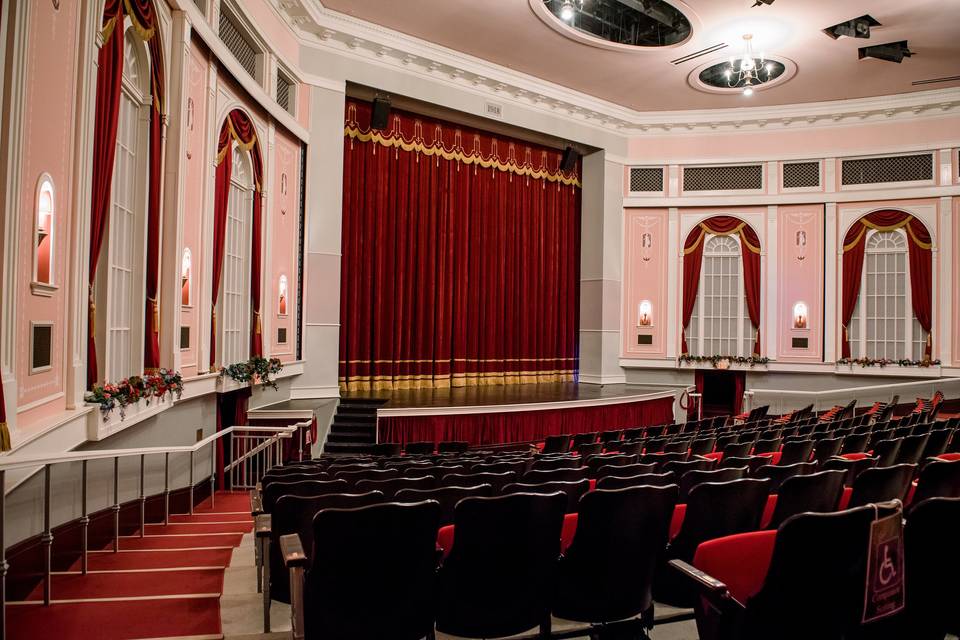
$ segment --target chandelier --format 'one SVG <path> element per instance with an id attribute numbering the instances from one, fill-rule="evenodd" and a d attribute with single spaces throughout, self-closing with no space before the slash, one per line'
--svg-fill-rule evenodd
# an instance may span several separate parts
<path id="1" fill-rule="evenodd" d="M 743 96 L 751 96 L 754 91 L 754 87 L 770 80 L 774 67 L 772 63 L 765 61 L 763 53 L 758 56 L 754 54 L 752 43 L 752 34 L 744 34 L 743 39 L 745 44 L 744 52 L 740 59 L 731 58 L 728 67 L 724 68 L 723 73 L 729 88 L 742 88 Z"/>

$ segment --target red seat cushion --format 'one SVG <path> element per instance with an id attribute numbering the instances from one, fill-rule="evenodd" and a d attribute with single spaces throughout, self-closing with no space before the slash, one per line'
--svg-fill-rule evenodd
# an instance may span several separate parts
<path id="1" fill-rule="evenodd" d="M 444 559 L 448 556 L 453 545 L 454 539 L 454 525 L 450 524 L 442 527 L 438 530 L 437 541 L 437 546 L 442 550 Z"/>
<path id="2" fill-rule="evenodd" d="M 567 549 L 573 541 L 576 532 L 578 521 L 578 513 L 569 513 L 564 516 L 561 535 L 561 553 L 565 553 Z"/>
<path id="3" fill-rule="evenodd" d="M 842 511 L 847 509 L 850 502 L 851 497 L 852 493 L 852 487 L 844 487 L 844 489 L 840 501 L 838 510 Z"/>
<path id="4" fill-rule="evenodd" d="M 956 461 L 960 460 L 960 453 L 945 453 L 935 457 L 940 460 L 951 461 Z"/>
<path id="5" fill-rule="evenodd" d="M 589 479 L 589 490 L 592 491 L 596 489 L 597 480 L 595 479 Z"/>
<path id="6" fill-rule="evenodd" d="M 768 497 L 761 520 L 761 528 L 765 528 L 769 525 L 776 507 L 777 501 L 777 494 L 770 494 Z"/>
<path id="7" fill-rule="evenodd" d="M 734 598 L 741 603 L 746 603 L 749 598 L 757 594 L 763 586 L 774 548 L 777 530 L 743 533 L 710 540 L 699 545 L 692 565 L 726 584 Z"/>
<path id="8" fill-rule="evenodd" d="M 712 452 L 710 453 L 704 454 L 701 456 L 708 459 L 721 461 L 723 456 L 722 452 Z"/>
<path id="9" fill-rule="evenodd" d="M 867 458 L 869 454 L 865 452 L 859 452 L 855 453 L 846 453 L 838 456 L 848 460 L 855 461 Z"/>
<path id="10" fill-rule="evenodd" d="M 678 534 L 682 526 L 685 515 L 687 504 L 677 504 L 673 512 L 670 525 L 670 531 L 669 536 L 671 540 Z"/>

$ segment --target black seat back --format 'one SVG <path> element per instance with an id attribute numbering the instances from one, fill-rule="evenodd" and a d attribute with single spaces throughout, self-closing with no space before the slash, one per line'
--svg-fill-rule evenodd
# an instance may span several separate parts
<path id="1" fill-rule="evenodd" d="M 764 439 L 760 439 L 754 444 L 753 455 L 757 455 L 767 453 L 773 453 L 779 451 L 782 439 L 778 437 L 776 438 Z"/>
<path id="2" fill-rule="evenodd" d="M 453 523 L 456 504 L 461 500 L 468 497 L 489 497 L 493 495 L 493 488 L 488 484 L 480 484 L 473 486 L 450 486 L 431 489 L 405 489 L 398 491 L 394 499 L 397 502 L 419 502 L 427 500 L 433 500 L 439 503 L 440 507 L 439 518 L 439 526 L 442 527 Z"/>
<path id="3" fill-rule="evenodd" d="M 276 503 L 271 518 L 271 529 L 269 551 L 270 577 L 269 589 L 271 599 L 289 604 L 290 600 L 288 572 L 283 561 L 279 540 L 281 536 L 295 533 L 299 535 L 303 549 L 308 554 L 308 558 L 313 558 L 313 543 L 314 539 L 313 520 L 315 515 L 324 508 L 354 508 L 384 502 L 384 494 L 378 491 L 357 494 L 331 493 L 315 495 L 282 495 Z"/>
<path id="4" fill-rule="evenodd" d="M 401 477 L 382 480 L 360 480 L 355 484 L 357 492 L 376 491 L 381 491 L 389 499 L 393 499 L 397 492 L 404 489 L 429 489 L 434 488 L 436 480 L 433 476 L 424 476 L 420 477 Z"/>
<path id="5" fill-rule="evenodd" d="M 519 475 L 525 473 L 529 464 L 527 460 L 513 460 L 509 461 L 503 461 L 482 463 L 472 465 L 470 469 L 470 473 L 498 473 L 511 472 Z"/>
<path id="6" fill-rule="evenodd" d="M 585 465 L 588 470 L 588 477 L 592 478 L 596 478 L 600 468 L 604 466 L 620 466 L 633 464 L 637 462 L 637 457 L 635 456 L 620 454 L 598 454 L 586 458 Z"/>
<path id="7" fill-rule="evenodd" d="M 677 483 L 676 475 L 670 472 L 659 474 L 643 474 L 625 477 L 615 476 L 608 476 L 599 480 L 596 486 L 597 489 L 617 489 L 638 486 L 666 486 Z"/>
<path id="8" fill-rule="evenodd" d="M 579 480 L 570 482 L 562 481 L 547 482 L 538 484 L 512 483 L 505 486 L 502 494 L 519 493 L 551 494 L 558 491 L 563 492 L 567 497 L 565 513 L 577 513 L 581 497 L 590 490 L 590 483 L 588 479 L 584 478 Z"/>
<path id="9" fill-rule="evenodd" d="M 770 493 L 777 493 L 782 483 L 788 478 L 798 475 L 805 475 L 814 473 L 817 469 L 816 463 L 812 462 L 801 463 L 803 462 L 789 465 L 765 465 L 756 470 L 754 474 L 755 477 L 767 478 L 771 480 Z"/>
<path id="10" fill-rule="evenodd" d="M 418 640 L 432 632 L 436 579 L 436 534 L 438 527 L 439 505 L 433 501 L 406 504 L 390 503 L 351 509 L 323 509 L 314 518 L 314 549 L 311 568 L 306 572 L 304 602 L 306 637 L 335 640 L 379 640 L 386 638 L 401 640 Z"/>
<path id="11" fill-rule="evenodd" d="M 852 434 L 844 437 L 841 448 L 841 454 L 854 453 L 861 453 L 865 451 L 870 438 L 869 433 L 865 433 L 861 434 Z"/>
<path id="12" fill-rule="evenodd" d="M 491 498 L 466 498 L 458 504 L 455 514 L 455 535 L 452 547 L 439 572 L 436 629 L 444 633 L 475 638 L 491 638 L 512 635 L 537 627 L 549 617 L 554 572 L 560 552 L 560 540 L 566 496 L 560 492 L 544 495 L 517 493 Z"/>
<path id="13" fill-rule="evenodd" d="M 657 470 L 662 470 L 664 465 L 671 462 L 686 460 L 688 457 L 688 453 L 646 453 L 637 460 L 640 464 L 648 464 L 652 463 L 657 465 Z"/>
<path id="14" fill-rule="evenodd" d="M 404 452 L 409 455 L 416 455 L 433 454 L 435 447 L 434 442 L 430 441 L 418 441 L 416 442 L 410 442 L 405 444 L 404 448 Z"/>
<path id="15" fill-rule="evenodd" d="M 350 471 L 337 471 L 334 475 L 334 479 L 341 479 L 345 480 L 352 485 L 354 485 L 361 480 L 384 480 L 399 477 L 399 471 L 396 469 L 385 469 L 370 468 Z"/>
<path id="16" fill-rule="evenodd" d="M 678 477 L 682 477 L 686 473 L 692 471 L 705 471 L 712 470 L 717 467 L 717 461 L 713 459 L 700 458 L 683 461 L 677 461 L 669 462 L 663 465 L 662 470 L 666 472 L 674 472 Z"/>
<path id="17" fill-rule="evenodd" d="M 960 496 L 960 461 L 932 460 L 922 468 L 912 502 L 915 505 L 929 498 L 938 497 L 956 498 Z"/>
<path id="18" fill-rule="evenodd" d="M 713 436 L 695 438 L 690 445 L 690 455 L 695 456 L 701 456 L 705 454 L 713 452 L 717 439 Z"/>
<path id="19" fill-rule="evenodd" d="M 893 465 L 896 461 L 903 438 L 890 438 L 876 442 L 873 448 L 873 455 L 877 460 L 877 466 L 884 467 Z"/>
<path id="20" fill-rule="evenodd" d="M 448 453 L 465 453 L 469 448 L 469 441 L 440 441 L 437 446 L 437 452 L 441 454 Z"/>
<path id="21" fill-rule="evenodd" d="M 725 456 L 719 463 L 719 468 L 736 467 L 741 467 L 745 466 L 749 468 L 750 476 L 759 468 L 769 463 L 769 458 L 762 456 L 729 457 Z"/>
<path id="22" fill-rule="evenodd" d="M 904 438 L 900 445 L 896 460 L 896 464 L 918 464 L 922 459 L 923 454 L 929 440 L 929 433 L 918 435 L 914 435 Z"/>
<path id="23" fill-rule="evenodd" d="M 678 502 L 682 503 L 686 503 L 690 492 L 698 485 L 709 482 L 714 483 L 728 482 L 734 480 L 739 480 L 747 477 L 748 471 L 748 467 L 732 467 L 723 469 L 709 470 L 693 470 L 684 472 L 680 477 Z"/>
<path id="24" fill-rule="evenodd" d="M 754 444 L 752 438 L 751 440 L 740 442 L 732 442 L 724 446 L 722 450 L 723 454 L 723 458 L 734 457 L 744 457 L 750 454 Z"/>
<path id="25" fill-rule="evenodd" d="M 960 630 L 960 610 L 957 606 L 956 589 L 947 587 L 960 572 L 960 556 L 955 548 L 960 535 L 960 497 L 939 497 L 925 499 L 914 506 L 909 512 L 905 529 L 905 571 L 907 578 L 906 602 L 907 606 L 905 626 L 909 633 L 900 637 L 929 638 L 943 638 L 947 631 L 954 635 Z"/>
<path id="26" fill-rule="evenodd" d="M 844 471 L 846 475 L 844 481 L 845 486 L 852 486 L 856 478 L 866 469 L 872 468 L 877 466 L 878 459 L 869 457 L 852 460 L 840 457 L 835 457 L 826 461 L 821 465 L 821 469 L 826 470 L 837 470 Z"/>
<path id="27" fill-rule="evenodd" d="M 807 475 L 797 475 L 784 479 L 778 489 L 776 506 L 768 527 L 776 528 L 789 517 L 806 512 L 831 512 L 836 510 L 843 495 L 845 471 L 822 471 Z"/>
<path id="28" fill-rule="evenodd" d="M 818 638 L 834 640 L 858 637 L 864 606 L 864 588 L 871 526 L 878 512 L 881 517 L 897 513 L 896 509 L 865 507 L 836 513 L 798 515 L 785 522 L 778 531 L 771 560 L 763 586 L 756 596 L 748 600 L 741 637 L 745 640 L 769 639 L 774 636 L 791 640 Z"/>
<path id="29" fill-rule="evenodd" d="M 526 472 L 521 476 L 519 481 L 528 484 L 539 484 L 545 482 L 574 482 L 587 478 L 587 469 L 584 467 L 576 468 L 560 468 L 548 470 L 540 470 L 536 469 Z"/>
<path id="30" fill-rule="evenodd" d="M 825 438 L 815 442 L 813 455 L 816 461 L 821 463 L 832 457 L 838 455 L 842 444 L 842 438 Z"/>
<path id="31" fill-rule="evenodd" d="M 636 464 L 614 465 L 605 465 L 600 467 L 597 471 L 596 478 L 598 481 L 605 477 L 614 476 L 625 477 L 643 474 L 654 473 L 656 469 L 656 465 L 652 463 L 648 464 L 634 463 Z"/>
<path id="32" fill-rule="evenodd" d="M 592 442 L 590 443 L 577 445 L 573 447 L 582 459 L 590 458 L 588 457 L 600 454 L 602 450 L 603 444 L 596 442 Z"/>
<path id="33" fill-rule="evenodd" d="M 567 434 L 559 435 L 546 436 L 541 453 L 544 454 L 565 453 L 569 450 L 571 441 L 571 436 Z"/>
<path id="34" fill-rule="evenodd" d="M 587 432 L 585 433 L 578 433 L 573 436 L 571 447 L 575 449 L 582 445 L 595 443 L 597 439 L 597 432 Z"/>
<path id="35" fill-rule="evenodd" d="M 941 455 L 945 452 L 951 436 L 951 430 L 944 428 L 934 429 L 929 432 L 929 437 L 921 458 L 923 460 Z"/>
<path id="36" fill-rule="evenodd" d="M 581 500 L 575 537 L 560 562 L 553 609 L 555 614 L 565 619 L 587 622 L 610 622 L 627 618 L 646 612 L 652 606 L 652 583 L 657 561 L 667 541 L 670 521 L 677 497 L 677 488 L 644 486 L 615 490 L 601 490 L 590 492 Z"/>
<path id="37" fill-rule="evenodd" d="M 440 485 L 445 486 L 472 486 L 480 484 L 490 484 L 496 494 L 500 493 L 505 485 L 515 481 L 517 474 L 513 472 L 507 471 L 508 472 L 496 473 L 483 472 L 477 473 L 459 473 L 447 474 L 441 477 Z"/>
<path id="38" fill-rule="evenodd" d="M 262 496 L 262 504 L 264 513 L 272 513 L 273 506 L 280 497 L 284 495 L 300 496 L 317 495 L 332 493 L 345 493 L 350 486 L 345 480 L 325 480 L 321 481 L 311 480 L 298 480 L 296 481 L 275 481 L 263 487 Z"/>
<path id="39" fill-rule="evenodd" d="M 912 464 L 903 464 L 886 467 L 878 467 L 867 469 L 861 472 L 854 482 L 850 501 L 849 508 L 866 505 L 870 503 L 883 502 L 898 499 L 904 502 L 917 466 Z"/>
<path id="40" fill-rule="evenodd" d="M 534 459 L 532 463 L 531 470 L 538 470 L 536 471 L 573 468 L 579 468 L 582 464 L 581 458 L 574 456 L 558 456 L 556 457 L 539 457 Z"/>

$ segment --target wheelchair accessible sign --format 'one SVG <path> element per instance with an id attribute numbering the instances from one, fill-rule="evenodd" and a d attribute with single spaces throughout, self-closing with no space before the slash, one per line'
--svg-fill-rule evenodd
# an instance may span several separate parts
<path id="1" fill-rule="evenodd" d="M 905 605 L 904 554 L 902 516 L 899 510 L 894 515 L 873 521 L 871 525 L 864 610 L 862 622 L 866 624 L 900 612 Z"/>

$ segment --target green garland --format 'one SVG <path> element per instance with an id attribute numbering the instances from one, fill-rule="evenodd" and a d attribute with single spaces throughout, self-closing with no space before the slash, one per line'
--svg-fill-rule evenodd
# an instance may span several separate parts
<path id="1" fill-rule="evenodd" d="M 227 376 L 240 383 L 259 383 L 262 388 L 270 387 L 278 391 L 278 386 L 273 377 L 283 369 L 281 360 L 275 358 L 267 359 L 255 355 L 245 362 L 237 363 L 221 368 L 219 377 Z"/>
<path id="2" fill-rule="evenodd" d="M 182 375 L 178 372 L 162 368 L 153 373 L 146 373 L 142 376 L 132 376 L 115 383 L 106 383 L 102 385 L 96 385 L 84 397 L 86 402 L 100 405 L 100 410 L 104 419 L 115 409 L 119 409 L 121 421 L 125 418 L 125 410 L 127 406 L 136 403 L 143 399 L 148 406 L 154 398 L 162 400 L 167 394 L 178 399 L 182 396 L 184 387 Z"/>
<path id="3" fill-rule="evenodd" d="M 715 368 L 719 368 L 718 364 L 725 360 L 728 368 L 730 364 L 746 365 L 753 367 L 757 365 L 765 365 L 770 362 L 770 358 L 766 357 L 752 356 L 747 357 L 715 355 L 711 356 L 693 356 L 688 354 L 680 355 L 677 361 L 688 364 L 700 364 L 708 362 Z"/>
<path id="4" fill-rule="evenodd" d="M 895 364 L 901 367 L 914 367 L 927 368 L 933 366 L 938 366 L 942 363 L 939 359 L 935 360 L 926 359 L 918 360 L 902 359 L 896 360 L 884 358 L 879 359 L 867 358 L 842 358 L 837 361 L 838 365 L 852 365 L 856 364 L 863 368 L 877 366 L 883 368 L 887 366 Z"/>

